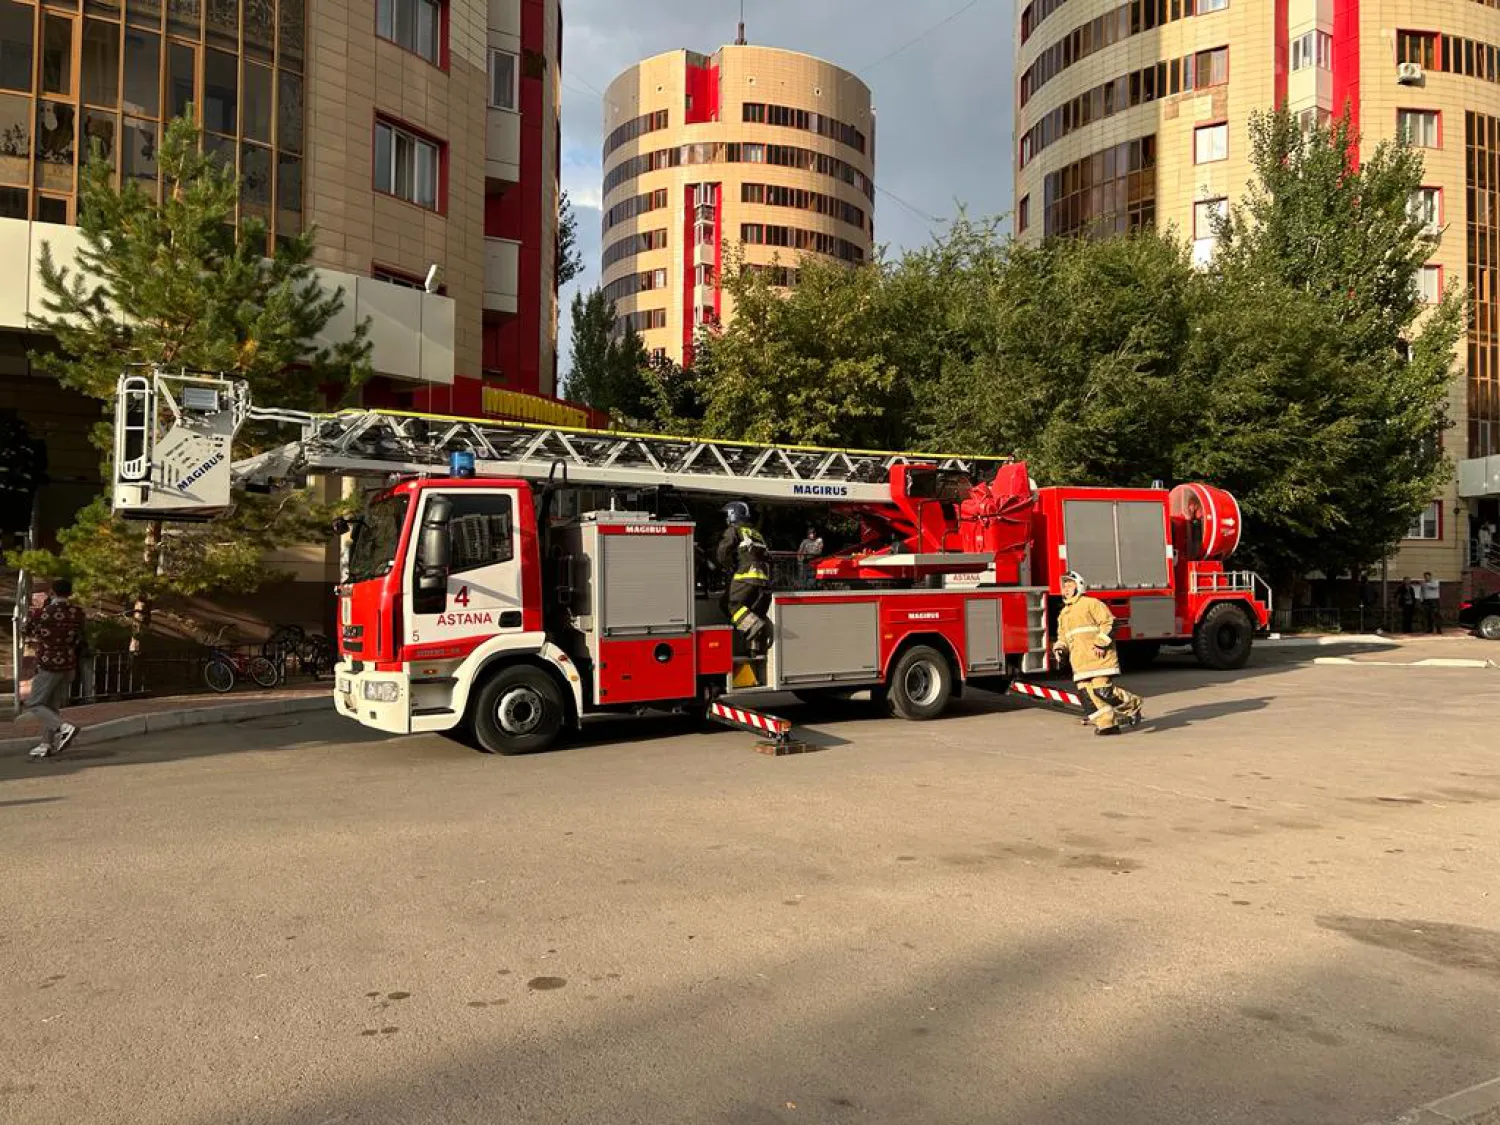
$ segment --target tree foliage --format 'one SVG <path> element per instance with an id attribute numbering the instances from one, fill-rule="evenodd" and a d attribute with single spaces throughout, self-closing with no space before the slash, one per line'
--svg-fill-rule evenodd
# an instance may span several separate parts
<path id="1" fill-rule="evenodd" d="M 128 176 L 117 189 L 112 169 L 96 150 L 82 172 L 79 214 L 81 242 L 75 266 L 60 263 L 44 242 L 40 265 L 45 313 L 33 325 L 56 343 L 33 356 L 39 368 L 103 404 L 101 415 L 110 417 L 117 379 L 130 365 L 220 373 L 248 382 L 253 401 L 297 407 L 315 406 L 329 385 L 352 392 L 369 373 L 368 325 L 359 323 L 348 338 L 326 345 L 316 339 L 344 308 L 343 292 L 322 290 L 311 266 L 314 231 L 279 239 L 268 256 L 266 224 L 253 217 L 234 223 L 240 183 L 232 170 L 200 150 L 198 132 L 187 118 L 169 124 L 157 156 L 165 184 L 160 201 Z M 247 500 L 224 520 L 197 526 L 138 525 L 115 519 L 103 498 L 83 510 L 72 527 L 61 532 L 59 553 L 30 552 L 18 562 L 39 573 L 72 575 L 83 595 L 135 602 L 139 625 L 148 624 L 150 601 L 164 594 L 195 594 L 215 589 L 252 590 L 273 576 L 261 560 L 265 548 L 310 540 L 324 513 L 308 494 L 298 492 L 269 503 Z M 102 451 L 109 449 L 109 425 L 102 422 L 94 435 Z"/>
<path id="2" fill-rule="evenodd" d="M 651 415 L 650 403 L 651 391 L 647 376 L 649 361 L 643 341 L 633 326 L 618 332 L 616 308 L 599 287 L 586 294 L 575 294 L 572 303 L 571 371 L 565 389 L 569 398 L 620 419 L 637 420 Z"/>
<path id="3" fill-rule="evenodd" d="M 575 280 L 582 272 L 584 267 L 583 258 L 578 246 L 577 229 L 577 215 L 573 208 L 568 193 L 564 190 L 560 196 L 555 254 L 555 284 L 560 288 Z"/>
<path id="4" fill-rule="evenodd" d="M 1306 133 L 1284 112 L 1257 117 L 1251 127 L 1256 179 L 1220 224 L 1218 252 L 1206 268 L 1196 268 L 1186 246 L 1170 231 L 1022 244 L 1004 239 L 993 224 L 961 218 L 927 248 L 853 269 L 804 258 L 791 289 L 774 286 L 777 273 L 730 267 L 720 281 L 734 314 L 728 326 L 702 335 L 693 369 L 669 381 L 682 406 L 656 410 L 659 423 L 723 437 L 892 448 L 930 447 L 1023 457 L 1043 483 L 1138 485 L 1200 478 L 1232 490 L 1244 508 L 1247 554 L 1281 580 L 1317 567 L 1331 574 L 1366 568 L 1388 554 L 1449 472 L 1440 449 L 1463 301 L 1452 291 L 1435 307 L 1424 305 L 1417 284 L 1434 239 L 1407 207 L 1422 179 L 1421 156 L 1403 144 L 1379 144 L 1355 165 L 1348 122 Z"/>

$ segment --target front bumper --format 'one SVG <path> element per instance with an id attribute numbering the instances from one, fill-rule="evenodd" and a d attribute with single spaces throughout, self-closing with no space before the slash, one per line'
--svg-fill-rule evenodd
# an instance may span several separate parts
<path id="1" fill-rule="evenodd" d="M 368 668 L 355 673 L 351 661 L 345 660 L 336 665 L 333 694 L 337 712 L 370 728 L 390 733 L 410 733 L 411 691 L 409 675 L 403 671 L 375 671 Z"/>

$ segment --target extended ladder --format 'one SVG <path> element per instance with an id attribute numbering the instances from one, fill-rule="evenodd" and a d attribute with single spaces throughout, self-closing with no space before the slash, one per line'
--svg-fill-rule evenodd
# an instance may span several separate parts
<path id="1" fill-rule="evenodd" d="M 372 409 L 323 414 L 252 406 L 246 384 L 219 378 L 156 373 L 124 375 L 118 387 L 114 506 L 123 514 L 159 518 L 207 518 L 229 507 L 232 487 L 269 488 L 311 471 L 353 475 L 444 474 L 455 451 L 473 454 L 476 475 L 540 480 L 553 476 L 575 485 L 628 488 L 670 486 L 684 491 L 729 494 L 757 499 L 841 503 L 881 503 L 889 500 L 889 471 L 894 464 L 918 463 L 977 474 L 1000 464 L 1002 459 L 761 444 L 567 428 Z M 300 439 L 237 463 L 229 458 L 235 434 L 250 421 L 295 426 L 301 429 Z"/>

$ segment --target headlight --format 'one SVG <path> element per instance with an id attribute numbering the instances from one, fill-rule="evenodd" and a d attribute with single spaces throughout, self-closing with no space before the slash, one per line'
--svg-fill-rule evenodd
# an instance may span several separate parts
<path id="1" fill-rule="evenodd" d="M 368 681 L 363 684 L 363 696 L 367 701 L 394 702 L 399 699 L 399 683 L 395 681 Z"/>

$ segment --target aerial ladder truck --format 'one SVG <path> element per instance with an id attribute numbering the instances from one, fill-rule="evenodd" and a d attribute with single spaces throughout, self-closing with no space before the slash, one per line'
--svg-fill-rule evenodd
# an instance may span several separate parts
<path id="1" fill-rule="evenodd" d="M 1026 679 L 1052 671 L 1049 637 L 1062 572 L 1079 569 L 1115 614 L 1121 648 L 1144 662 L 1163 644 L 1191 645 L 1202 663 L 1224 670 L 1244 665 L 1253 635 L 1269 627 L 1269 592 L 1254 574 L 1224 568 L 1240 534 L 1239 510 L 1227 492 L 1197 483 L 1172 489 L 1036 488 L 1023 464 L 958 456 L 840 450 L 573 429 L 378 410 L 310 413 L 252 405 L 246 384 L 224 378 L 156 372 L 123 375 L 118 387 L 112 505 L 122 517 L 169 521 L 208 520 L 229 511 L 236 489 L 271 490 L 321 473 L 371 481 L 363 514 L 350 522 L 337 598 L 339 654 L 333 694 L 337 712 L 383 732 L 450 732 L 498 754 L 540 750 L 591 714 L 649 709 L 697 711 L 784 741 L 791 724 L 753 710 L 756 695 L 788 691 L 807 701 L 868 690 L 900 718 L 930 720 L 967 687 L 1023 690 L 1046 699 L 1074 698 Z M 858 519 L 858 542 L 815 563 L 815 589 L 775 590 L 768 609 L 770 647 L 748 652 L 704 578 L 690 515 L 617 507 L 619 495 L 665 491 L 766 504 L 812 504 Z M 298 439 L 236 461 L 235 436 L 250 423 L 292 427 Z"/>

